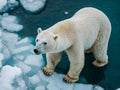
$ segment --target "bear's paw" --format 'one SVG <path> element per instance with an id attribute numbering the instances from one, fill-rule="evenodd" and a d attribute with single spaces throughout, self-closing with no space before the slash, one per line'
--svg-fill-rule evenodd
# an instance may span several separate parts
<path id="1" fill-rule="evenodd" d="M 71 77 L 68 75 L 66 75 L 63 79 L 64 82 L 71 83 L 78 81 L 78 78 Z"/>
<path id="2" fill-rule="evenodd" d="M 45 75 L 49 76 L 53 74 L 54 70 L 51 69 L 47 67 L 44 67 L 43 72 Z"/>
<path id="3" fill-rule="evenodd" d="M 95 60 L 95 62 L 94 60 L 92 64 L 97 67 L 101 67 L 106 65 L 108 62 L 108 61 L 101 62 L 100 60 Z"/>

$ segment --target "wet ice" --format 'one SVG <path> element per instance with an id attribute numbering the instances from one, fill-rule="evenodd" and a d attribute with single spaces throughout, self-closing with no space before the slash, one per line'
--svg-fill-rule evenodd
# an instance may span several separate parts
<path id="1" fill-rule="evenodd" d="M 20 1 L 22 5 L 27 11 L 34 12 L 41 10 L 45 5 L 46 0 L 20 0 Z"/>
<path id="2" fill-rule="evenodd" d="M 3 67 L 0 72 L 0 89 L 3 90 L 26 90 L 27 88 L 25 84 L 25 82 L 22 78 L 22 70 L 21 72 L 20 68 L 16 67 L 12 67 L 12 66 L 7 65 Z M 18 87 L 14 86 L 15 83 Z"/>

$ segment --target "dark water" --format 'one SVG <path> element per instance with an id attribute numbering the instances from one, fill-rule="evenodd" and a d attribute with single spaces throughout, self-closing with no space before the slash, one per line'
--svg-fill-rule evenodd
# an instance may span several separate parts
<path id="1" fill-rule="evenodd" d="M 22 23 L 24 26 L 24 30 L 18 33 L 22 36 L 20 37 L 28 37 L 26 36 L 36 37 L 37 33 L 37 28 L 40 27 L 43 29 L 45 29 L 51 26 L 57 22 L 64 19 L 71 17 L 75 12 L 84 7 L 94 7 L 99 9 L 103 11 L 109 18 L 112 24 L 112 32 L 109 44 L 108 52 L 109 58 L 109 64 L 106 66 L 101 68 L 97 68 L 92 65 L 92 61 L 94 60 L 94 56 L 91 54 L 86 54 L 86 57 L 85 66 L 80 76 L 85 78 L 85 82 L 82 83 L 87 83 L 98 84 L 102 86 L 106 90 L 114 90 L 119 87 L 120 87 L 120 56 L 119 58 L 120 52 L 119 54 L 120 48 L 120 1 L 118 0 L 48 0 L 47 4 L 43 11 L 36 14 L 31 14 L 27 12 L 21 7 L 18 8 L 14 11 L 10 13 L 17 16 L 20 18 L 21 25 Z M 67 73 L 67 71 L 69 67 L 69 62 L 67 57 L 65 53 L 63 53 L 63 57 L 62 60 L 57 67 L 56 71 L 60 73 Z M 65 15 L 64 12 L 67 11 L 70 13 L 67 15 Z M 78 82 L 78 83 L 81 82 L 81 78 Z"/>

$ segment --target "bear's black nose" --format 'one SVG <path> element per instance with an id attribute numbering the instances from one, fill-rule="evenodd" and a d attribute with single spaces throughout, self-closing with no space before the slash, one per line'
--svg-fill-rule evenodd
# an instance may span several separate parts
<path id="1" fill-rule="evenodd" d="M 33 50 L 35 53 L 36 54 L 40 52 L 36 49 Z"/>

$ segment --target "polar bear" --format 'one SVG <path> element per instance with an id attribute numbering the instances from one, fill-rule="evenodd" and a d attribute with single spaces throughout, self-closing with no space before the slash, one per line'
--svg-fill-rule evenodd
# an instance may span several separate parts
<path id="1" fill-rule="evenodd" d="M 111 32 L 111 24 L 107 16 L 101 11 L 95 8 L 90 7 L 86 7 L 86 8 L 81 9 L 77 12 L 70 18 L 59 22 L 47 29 L 43 31 L 42 30 L 41 28 L 38 28 L 38 34 L 36 38 L 36 45 L 34 51 L 37 54 L 41 54 L 46 53 L 47 60 L 47 64 L 44 68 L 43 71 L 46 75 L 50 75 L 53 73 L 56 66 L 59 62 L 61 59 L 61 52 L 64 51 L 67 53 L 70 63 L 70 67 L 68 72 L 66 76 L 65 76 L 63 80 L 70 83 L 75 82 L 79 79 L 79 75 L 84 66 L 85 58 L 84 52 L 87 50 L 92 51 L 95 57 L 95 61 L 93 61 L 93 65 L 98 66 L 96 67 L 101 67 L 107 64 L 108 63 L 108 59 L 107 50 L 109 40 Z"/>

